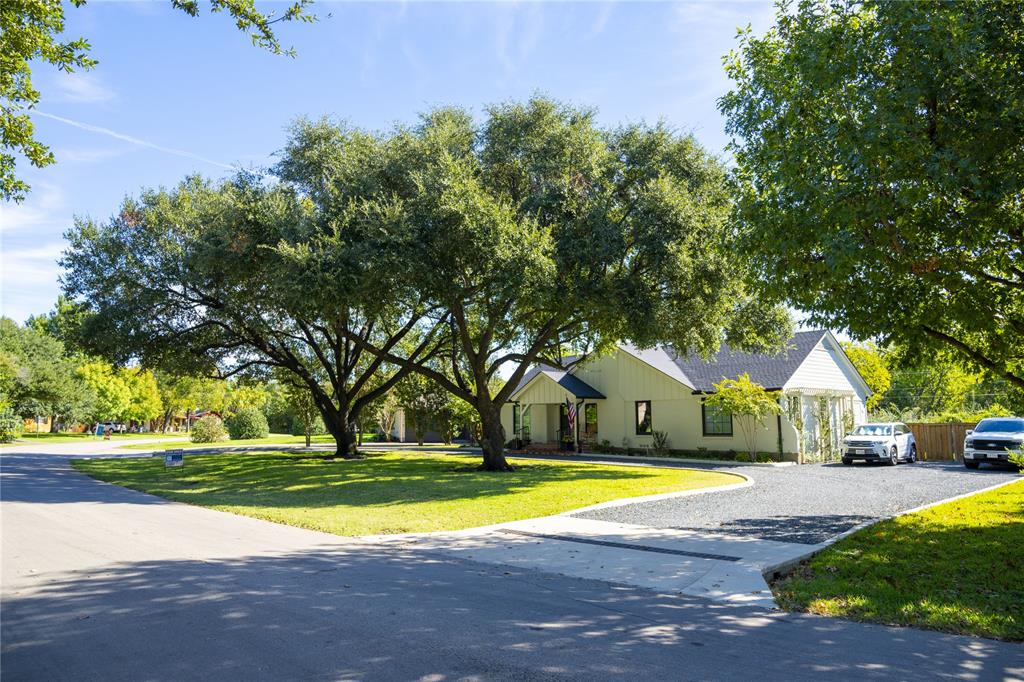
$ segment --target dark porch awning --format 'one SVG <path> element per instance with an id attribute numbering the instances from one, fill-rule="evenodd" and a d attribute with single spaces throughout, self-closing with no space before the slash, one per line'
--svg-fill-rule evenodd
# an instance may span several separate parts
<path id="1" fill-rule="evenodd" d="M 604 395 L 578 377 L 562 370 L 544 369 L 539 369 L 526 376 L 512 395 L 509 400 L 514 401 L 521 392 L 540 375 L 552 380 L 572 395 L 580 399 L 605 399 Z"/>

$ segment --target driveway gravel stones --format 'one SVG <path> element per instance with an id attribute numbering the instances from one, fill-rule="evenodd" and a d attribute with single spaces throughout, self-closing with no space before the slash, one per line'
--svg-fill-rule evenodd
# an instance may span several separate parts
<path id="1" fill-rule="evenodd" d="M 819 544 L 859 524 L 959 495 L 980 490 L 1021 476 L 1012 471 L 986 468 L 972 472 L 959 463 L 906 463 L 895 467 L 870 464 L 847 466 L 837 464 L 782 467 L 730 467 L 719 465 L 690 464 L 681 466 L 708 467 L 744 474 L 754 480 L 754 486 L 734 490 L 653 501 L 584 512 L 572 515 L 583 518 L 658 527 L 708 531 L 792 543 Z"/>

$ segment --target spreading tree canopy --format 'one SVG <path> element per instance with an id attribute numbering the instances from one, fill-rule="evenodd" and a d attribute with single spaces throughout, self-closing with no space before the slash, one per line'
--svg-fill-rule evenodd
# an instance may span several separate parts
<path id="1" fill-rule="evenodd" d="M 51 418 L 51 429 L 56 430 L 60 422 L 72 422 L 89 418 L 97 400 L 96 392 L 76 373 L 76 361 L 68 356 L 62 342 L 32 326 L 21 327 L 8 318 L 0 318 L 0 408 L 10 408 L 22 418 L 47 417 Z"/>
<path id="2" fill-rule="evenodd" d="M 179 373 L 211 372 L 221 377 L 285 370 L 308 388 L 328 430 L 338 442 L 336 456 L 355 455 L 354 425 L 362 408 L 390 389 L 410 369 L 390 365 L 385 358 L 367 354 L 359 343 L 390 351 L 402 344 L 402 358 L 414 363 L 431 358 L 437 348 L 432 330 L 421 331 L 420 319 L 431 310 L 408 285 L 405 253 L 411 249 L 406 227 L 391 220 L 393 205 L 418 193 L 410 172 L 412 152 L 404 135 L 376 136 L 318 122 L 298 122 L 277 166 L 267 178 L 243 174 L 216 185 L 193 177 L 171 190 L 151 190 L 125 201 L 120 211 L 107 222 L 79 219 L 67 235 L 70 245 L 63 259 L 63 284 L 69 296 L 89 307 L 80 334 L 92 350 L 119 363 L 139 362 Z"/>
<path id="3" fill-rule="evenodd" d="M 1020 387 L 1024 387 L 1024 13 L 1024 3 L 1017 1 L 967 2 L 905 2 L 887 0 L 862 2 L 805 1 L 779 11 L 776 27 L 763 37 L 743 33 L 740 46 L 725 62 L 735 87 L 720 102 L 734 146 L 744 250 L 752 257 L 770 292 L 786 298 L 815 324 L 845 328 L 855 336 L 895 343 L 917 354 L 943 347 Z"/>
<path id="4" fill-rule="evenodd" d="M 394 201 L 387 219 L 412 231 L 407 252 L 411 287 L 436 313 L 421 323 L 443 339 L 444 372 L 431 363 L 416 363 L 415 369 L 474 407 L 479 413 L 485 469 L 507 470 L 500 411 L 529 367 L 539 360 L 564 367 L 623 339 L 644 346 L 666 341 L 691 352 L 714 351 L 726 336 L 740 347 L 776 342 L 787 330 L 788 317 L 778 308 L 751 299 L 745 284 L 746 264 L 733 247 L 724 169 L 691 138 L 663 126 L 630 125 L 608 130 L 597 126 L 593 112 L 539 98 L 491 107 L 479 124 L 464 110 L 448 108 L 431 112 L 409 133 L 416 149 L 407 170 L 417 189 L 407 200 Z M 371 343 L 357 343 L 400 367 L 415 364 Z M 493 381 L 505 367 L 508 380 L 496 390 Z"/>
<path id="5" fill-rule="evenodd" d="M 104 224 L 81 219 L 70 232 L 64 283 L 69 296 L 89 306 L 82 333 L 108 357 L 179 367 L 206 364 L 228 374 L 279 367 L 292 373 L 310 390 L 342 457 L 353 454 L 353 425 L 360 413 L 410 372 L 419 372 L 478 411 L 486 469 L 507 469 L 500 409 L 530 365 L 539 360 L 563 366 L 622 339 L 644 346 L 664 341 L 694 352 L 712 352 L 725 337 L 741 348 L 779 340 L 789 329 L 786 313 L 748 295 L 746 266 L 733 247 L 724 170 L 693 139 L 662 126 L 633 125 L 610 130 L 597 127 L 593 112 L 540 99 L 492 107 L 479 125 L 465 110 L 444 108 L 426 114 L 417 125 L 373 134 L 326 121 L 298 123 L 271 177 L 240 176 L 217 186 L 192 177 L 172 191 L 146 191 Z M 499 369 L 508 366 L 509 381 L 495 389 Z"/>

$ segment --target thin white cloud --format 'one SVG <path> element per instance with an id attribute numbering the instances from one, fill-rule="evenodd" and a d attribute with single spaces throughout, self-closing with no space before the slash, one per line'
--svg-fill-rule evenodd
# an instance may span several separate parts
<path id="1" fill-rule="evenodd" d="M 236 166 L 213 160 L 188 151 L 163 146 L 106 128 L 81 122 L 40 111 L 33 111 L 32 115 L 39 116 L 67 124 L 80 129 L 128 142 L 134 145 L 151 149 L 165 153 L 191 159 L 230 170 L 241 170 Z"/>
<path id="2" fill-rule="evenodd" d="M 493 16 L 493 46 L 495 58 L 502 67 L 506 77 L 517 83 L 523 80 L 522 75 L 538 44 L 545 29 L 544 8 L 534 4 L 526 5 L 510 4 L 497 6 Z"/>
<path id="3" fill-rule="evenodd" d="M 615 7 L 615 1 L 606 1 L 599 4 L 600 9 L 596 14 L 589 31 L 588 38 L 592 39 L 601 35 L 604 31 L 608 24 Z"/>
<path id="4" fill-rule="evenodd" d="M 55 149 L 54 154 L 58 163 L 94 163 L 123 155 L 126 149 L 102 148 L 64 148 L 62 149 Z"/>
<path id="5" fill-rule="evenodd" d="M 775 3 L 767 0 L 750 0 L 734 2 L 685 2 L 674 5 L 673 30 L 689 33 L 693 29 L 706 30 L 710 27 L 740 28 L 751 24 L 757 30 L 765 26 L 770 26 L 775 13 Z"/>
<path id="6" fill-rule="evenodd" d="M 66 215 L 66 198 L 63 190 L 59 186 L 49 183 L 35 183 L 34 189 L 25 202 L 19 204 L 5 203 L 0 208 L 0 234 L 7 234 L 32 230 L 38 233 L 59 225 Z"/>
<path id="7" fill-rule="evenodd" d="M 29 315 L 44 312 L 50 308 L 59 292 L 58 280 L 60 272 L 57 262 L 66 245 L 63 241 L 12 249 L 5 245 L 0 254 L 0 313 L 22 323 Z"/>
<path id="8" fill-rule="evenodd" d="M 99 77 L 94 74 L 83 72 L 76 72 L 68 74 L 62 74 L 55 80 L 56 92 L 56 101 L 76 103 L 99 103 L 109 101 L 115 98 L 115 92 L 101 82 Z"/>

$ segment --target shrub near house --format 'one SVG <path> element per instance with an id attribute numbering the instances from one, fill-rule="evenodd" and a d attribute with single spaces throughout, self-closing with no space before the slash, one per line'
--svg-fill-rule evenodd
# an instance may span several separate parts
<path id="1" fill-rule="evenodd" d="M 242 409 L 228 418 L 226 424 L 231 440 L 245 440 L 266 438 L 269 434 L 269 428 L 267 418 L 261 410 L 251 407 Z"/>
<path id="2" fill-rule="evenodd" d="M 198 420 L 192 427 L 191 434 L 191 438 L 192 442 L 201 443 L 207 443 L 218 442 L 228 440 L 228 433 L 221 419 L 214 415 L 207 415 Z"/>

